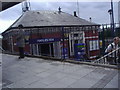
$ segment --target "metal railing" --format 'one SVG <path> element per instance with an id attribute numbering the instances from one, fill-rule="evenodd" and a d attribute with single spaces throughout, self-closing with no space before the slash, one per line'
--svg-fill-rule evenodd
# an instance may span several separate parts
<path id="1" fill-rule="evenodd" d="M 109 55 L 114 54 L 116 54 L 116 52 L 120 53 L 120 47 L 116 49 L 111 52 L 110 52 L 107 54 L 96 60 L 91 63 L 102 64 L 107 64 L 108 66 L 109 62 L 107 61 L 107 57 L 108 59 Z M 114 60 L 115 61 L 116 59 L 116 63 L 113 64 L 117 65 L 120 61 L 119 62 L 120 57 L 119 54 L 115 55 Z"/>

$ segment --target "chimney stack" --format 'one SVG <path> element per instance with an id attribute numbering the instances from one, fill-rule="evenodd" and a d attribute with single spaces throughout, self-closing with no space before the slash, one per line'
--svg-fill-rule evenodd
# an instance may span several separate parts
<path id="1" fill-rule="evenodd" d="M 74 12 L 74 16 L 77 17 L 77 14 L 75 10 Z"/>
<path id="2" fill-rule="evenodd" d="M 92 22 L 92 18 L 91 17 L 89 18 L 90 22 Z"/>
<path id="3" fill-rule="evenodd" d="M 22 3 L 22 11 L 25 12 L 30 10 L 30 2 L 27 1 L 27 0 L 23 2 Z"/>

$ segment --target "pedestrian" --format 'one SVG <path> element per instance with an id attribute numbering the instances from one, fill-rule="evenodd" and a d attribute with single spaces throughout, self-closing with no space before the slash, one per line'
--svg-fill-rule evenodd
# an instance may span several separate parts
<path id="1" fill-rule="evenodd" d="M 24 34 L 24 30 L 22 28 L 23 26 L 21 24 L 17 27 L 19 27 L 19 34 L 16 39 L 17 40 L 17 44 L 19 51 L 19 59 L 21 59 L 25 57 L 24 52 L 25 43 Z"/>
<path id="2" fill-rule="evenodd" d="M 120 66 L 120 48 L 118 51 L 118 62 Z"/>
<path id="3" fill-rule="evenodd" d="M 113 51 L 114 50 L 118 49 L 118 44 L 120 40 L 120 38 L 119 37 L 115 37 L 113 40 L 113 43 L 109 44 L 106 50 L 105 49 L 105 53 L 109 53 Z M 107 62 L 110 64 L 117 64 L 117 61 L 116 60 L 118 56 L 118 51 L 115 51 L 115 52 L 107 56 Z"/>

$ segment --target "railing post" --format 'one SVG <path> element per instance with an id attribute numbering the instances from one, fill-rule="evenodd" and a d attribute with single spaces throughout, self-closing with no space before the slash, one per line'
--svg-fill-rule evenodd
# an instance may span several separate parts
<path id="1" fill-rule="evenodd" d="M 102 35 L 102 55 L 104 55 L 105 45 L 105 34 L 104 36 L 105 32 L 104 25 L 102 25 L 102 30 L 103 28 Z"/>
<path id="2" fill-rule="evenodd" d="M 117 59 L 116 50 L 114 53 L 115 58 L 114 56 L 114 63 L 117 64 Z"/>
<path id="3" fill-rule="evenodd" d="M 120 67 L 120 48 L 118 51 L 118 64 Z"/>

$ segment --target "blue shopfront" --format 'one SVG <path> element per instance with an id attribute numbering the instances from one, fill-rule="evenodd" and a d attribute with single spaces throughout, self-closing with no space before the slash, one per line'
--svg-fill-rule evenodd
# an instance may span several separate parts
<path id="1" fill-rule="evenodd" d="M 31 48 L 30 52 L 32 55 L 45 56 L 55 57 L 60 58 L 61 57 L 60 53 L 61 55 L 60 45 L 61 39 L 59 38 L 38 38 L 34 39 L 30 39 L 29 41 L 30 47 Z"/>

